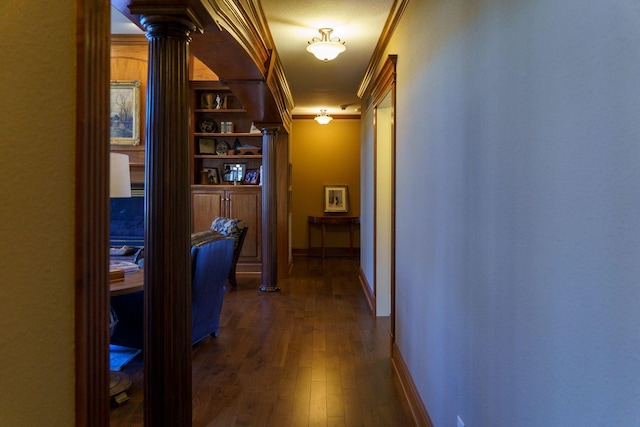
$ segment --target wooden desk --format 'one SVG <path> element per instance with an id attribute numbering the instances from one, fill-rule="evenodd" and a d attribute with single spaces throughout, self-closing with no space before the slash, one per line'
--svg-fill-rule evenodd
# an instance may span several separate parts
<path id="1" fill-rule="evenodd" d="M 127 392 L 130 387 L 132 382 L 129 376 L 125 372 L 110 371 L 110 401 L 113 406 L 119 406 L 130 400 Z M 110 282 L 110 296 L 116 296 L 144 290 L 144 273 L 143 269 L 138 269 L 137 271 L 124 274 L 124 280 L 112 282 Z"/>
<path id="2" fill-rule="evenodd" d="M 143 290 L 144 284 L 144 272 L 142 268 L 136 271 L 131 273 L 125 273 L 123 281 L 110 282 L 110 295 L 115 296 L 124 294 L 131 293 Z"/>
<path id="3" fill-rule="evenodd" d="M 341 226 L 348 225 L 350 238 L 349 247 L 349 254 L 351 258 L 353 255 L 353 237 L 355 224 L 356 225 L 360 223 L 360 218 L 356 216 L 308 216 L 308 246 L 309 256 L 311 256 L 311 226 L 315 224 L 320 224 L 322 232 L 321 245 L 321 254 L 323 261 L 325 257 L 325 236 L 326 226 L 337 225 Z"/>

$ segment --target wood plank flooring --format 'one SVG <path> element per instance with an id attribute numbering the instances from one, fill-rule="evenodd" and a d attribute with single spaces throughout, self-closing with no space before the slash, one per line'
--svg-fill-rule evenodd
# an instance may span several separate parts
<path id="1" fill-rule="evenodd" d="M 358 280 L 359 260 L 346 258 L 326 258 L 324 264 L 320 258 L 295 257 L 292 276 L 278 284 L 282 292 L 270 294 L 259 293 L 259 279 L 240 275 L 237 289 L 226 293 L 223 305 L 218 338 L 208 338 L 193 347 L 193 426 L 291 426 L 408 426 L 413 425 L 390 364 L 389 319 L 372 317 Z M 110 426 L 143 426 L 142 356 L 139 356 L 124 369 L 132 378 L 131 399 L 126 405 L 111 410 Z"/>

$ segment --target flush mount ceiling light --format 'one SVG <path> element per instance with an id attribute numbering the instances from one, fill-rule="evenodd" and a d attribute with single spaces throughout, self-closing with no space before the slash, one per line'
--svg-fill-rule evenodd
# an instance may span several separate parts
<path id="1" fill-rule="evenodd" d="M 316 58 L 325 62 L 335 59 L 338 55 L 346 50 L 345 43 L 338 38 L 331 38 L 331 34 L 334 30 L 330 28 L 321 28 L 319 31 L 322 37 L 320 38 L 315 37 L 310 41 L 308 43 L 307 51 L 313 54 Z"/>
<path id="2" fill-rule="evenodd" d="M 325 109 L 320 109 L 320 114 L 315 117 L 314 120 L 316 120 L 319 124 L 323 125 L 327 124 L 334 119 L 331 116 L 327 114 L 327 110 Z"/>

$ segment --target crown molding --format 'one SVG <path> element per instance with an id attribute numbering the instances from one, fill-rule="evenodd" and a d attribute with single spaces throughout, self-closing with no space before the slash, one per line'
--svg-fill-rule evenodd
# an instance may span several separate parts
<path id="1" fill-rule="evenodd" d="M 396 28 L 410 0 L 394 0 L 391 11 L 388 17 L 377 44 L 366 70 L 362 81 L 357 92 L 357 96 L 363 100 L 369 89 L 377 70 L 381 64 L 385 51 Z"/>

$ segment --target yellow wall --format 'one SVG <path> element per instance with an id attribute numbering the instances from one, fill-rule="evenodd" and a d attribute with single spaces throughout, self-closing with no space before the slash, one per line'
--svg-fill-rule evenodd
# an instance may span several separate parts
<path id="1" fill-rule="evenodd" d="M 360 119 L 335 119 L 327 125 L 320 125 L 311 119 L 294 119 L 291 135 L 292 189 L 292 250 L 308 248 L 307 221 L 308 215 L 323 215 L 323 186 L 336 184 L 349 186 L 349 215 L 360 215 Z M 326 247 L 349 247 L 348 229 L 346 227 L 335 232 L 327 232 Z M 313 233 L 312 238 L 314 247 L 319 246 L 319 233 Z M 357 233 L 353 245 L 360 246 Z"/>
<path id="2" fill-rule="evenodd" d="M 0 64 L 0 115 L 2 119 L 0 127 L 0 169 L 3 177 L 0 181 L 0 240 L 0 397 L 0 426 L 70 426 L 75 424 L 74 317 L 74 210 L 76 6 L 74 0 L 61 0 L 53 2 L 0 2 L 0 33 L 2 60 Z"/>

